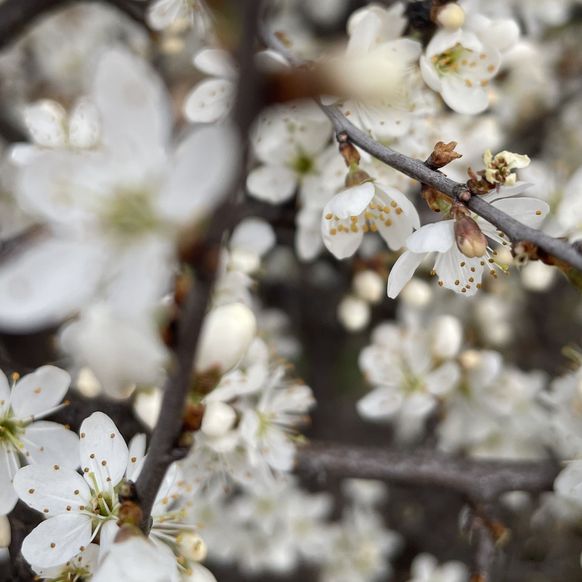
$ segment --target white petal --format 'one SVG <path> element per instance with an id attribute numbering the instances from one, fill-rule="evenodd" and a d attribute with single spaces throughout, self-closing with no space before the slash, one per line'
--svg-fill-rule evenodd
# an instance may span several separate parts
<path id="1" fill-rule="evenodd" d="M 442 282 L 443 286 L 466 296 L 473 296 L 478 290 L 477 285 L 481 283 L 482 278 L 485 267 L 482 262 L 486 265 L 486 258 L 469 258 L 460 252 L 456 244 L 453 244 L 448 252 L 439 253 L 435 262 L 434 269 L 438 276 L 439 282 Z"/>
<path id="2" fill-rule="evenodd" d="M 148 24 L 155 30 L 162 30 L 170 25 L 175 20 L 184 15 L 186 6 L 183 0 L 154 0 L 148 11 Z"/>
<path id="3" fill-rule="evenodd" d="M 517 198 L 505 198 L 494 201 L 493 205 L 500 210 L 508 214 L 513 218 L 524 224 L 533 228 L 539 228 L 549 213 L 550 209 L 549 205 L 545 202 L 536 198 L 526 197 L 521 197 Z"/>
<path id="4" fill-rule="evenodd" d="M 234 130 L 228 126 L 206 126 L 194 129 L 178 148 L 172 161 L 172 172 L 162 191 L 160 199 L 160 211 L 169 218 L 183 224 L 196 220 L 204 219 L 206 214 L 220 204 L 229 193 L 232 181 L 238 170 L 240 155 L 240 143 Z"/>
<path id="5" fill-rule="evenodd" d="M 18 467 L 17 462 L 17 458 L 12 449 L 4 443 L 0 443 L 0 515 L 5 515 L 11 512 L 15 505 L 18 499 L 18 495 L 14 489 L 12 481 Z"/>
<path id="6" fill-rule="evenodd" d="M 467 86 L 464 79 L 457 76 L 453 76 L 449 75 L 442 78 L 442 90 L 441 94 L 446 104 L 458 113 L 472 115 L 480 113 L 487 109 L 489 102 L 487 90 L 480 86 Z"/>
<path id="7" fill-rule="evenodd" d="M 16 417 L 22 419 L 45 412 L 61 403 L 71 383 L 71 378 L 67 371 L 49 365 L 39 368 L 34 372 L 26 375 L 17 382 L 12 392 L 11 399 L 11 405 Z"/>
<path id="8" fill-rule="evenodd" d="M 284 166 L 268 165 L 262 165 L 251 171 L 247 179 L 247 189 L 251 195 L 260 200 L 274 204 L 285 202 L 292 197 L 297 187 L 298 181 L 296 174 L 290 169 Z"/>
<path id="9" fill-rule="evenodd" d="M 188 95 L 184 104 L 184 112 L 189 121 L 196 123 L 212 123 L 220 120 L 226 117 L 230 111 L 232 107 L 235 95 L 235 84 L 229 80 L 219 79 L 208 79 L 197 84 Z"/>
<path id="10" fill-rule="evenodd" d="M 385 193 L 390 200 L 396 202 L 402 211 L 400 214 L 392 212 L 388 215 L 389 225 L 380 220 L 376 221 L 379 233 L 391 249 L 397 250 L 403 247 L 407 239 L 415 229 L 420 228 L 420 221 L 417 210 L 409 199 L 397 189 L 377 184 L 377 189 Z"/>
<path id="11" fill-rule="evenodd" d="M 25 431 L 23 439 L 26 446 L 26 455 L 29 462 L 44 464 L 56 464 L 62 467 L 77 469 L 79 465 L 79 438 L 75 433 L 58 423 L 47 421 L 37 421 L 28 426 Z"/>
<path id="12" fill-rule="evenodd" d="M 69 125 L 69 142 L 71 146 L 79 148 L 88 148 L 97 144 L 100 136 L 100 126 L 99 113 L 95 105 L 84 98 L 78 102 L 71 114 Z"/>
<path id="13" fill-rule="evenodd" d="M 429 374 L 426 378 L 426 388 L 432 395 L 439 396 L 445 395 L 451 392 L 455 387 L 460 378 L 460 372 L 458 366 L 452 362 L 447 362 Z"/>
<path id="14" fill-rule="evenodd" d="M 6 376 L 3 371 L 0 370 L 0 417 L 2 417 L 8 409 L 10 405 L 11 393 L 10 385 Z"/>
<path id="15" fill-rule="evenodd" d="M 219 49 L 213 49 L 205 48 L 197 53 L 193 59 L 193 64 L 202 72 L 210 76 L 227 78 L 231 79 L 236 77 L 237 71 L 232 59 L 227 51 Z"/>
<path id="16" fill-rule="evenodd" d="M 374 184 L 370 182 L 369 182 L 350 188 L 344 190 L 333 197 L 327 204 L 324 209 L 324 215 L 330 213 L 342 220 L 354 216 L 359 216 L 368 206 L 374 197 L 375 193 L 375 188 Z"/>
<path id="17" fill-rule="evenodd" d="M 322 217 L 321 224 L 321 235 L 325 246 L 337 259 L 344 259 L 353 255 L 358 249 L 364 236 L 363 229 L 359 228 L 355 233 L 348 229 L 341 231 L 337 230 L 332 222 Z"/>
<path id="18" fill-rule="evenodd" d="M 24 539 L 21 551 L 24 558 L 36 568 L 48 568 L 65 563 L 79 552 L 82 547 L 88 547 L 91 537 L 91 521 L 89 517 L 77 514 L 71 515 L 59 515 L 51 518 L 41 523 Z"/>
<path id="19" fill-rule="evenodd" d="M 103 141 L 115 149 L 119 148 L 123 151 L 145 160 L 156 159 L 167 145 L 171 129 L 171 117 L 168 95 L 159 78 L 152 68 L 143 60 L 123 49 L 117 48 L 108 51 L 100 59 L 95 76 L 92 97 L 100 113 Z"/>
<path id="20" fill-rule="evenodd" d="M 100 249 L 72 241 L 55 239 L 48 239 L 8 261 L 0 269 L 0 327 L 6 330 L 21 331 L 30 331 L 55 324 L 70 315 L 90 299 L 100 277 L 103 257 Z"/>
<path id="21" fill-rule="evenodd" d="M 434 223 L 425 225 L 418 230 L 409 237 L 406 242 L 407 249 L 415 253 L 426 253 L 435 251 L 440 253 L 447 252 L 455 242 L 454 235 L 454 220 L 445 220 Z"/>
<path id="22" fill-rule="evenodd" d="M 239 223 L 233 232 L 230 241 L 230 247 L 241 250 L 261 256 L 267 253 L 275 244 L 275 234 L 271 225 L 264 220 L 259 218 L 247 218 Z"/>
<path id="23" fill-rule="evenodd" d="M 388 419 L 398 413 L 402 406 L 403 402 L 402 394 L 395 388 L 377 388 L 357 402 L 357 410 L 362 417 L 370 419 Z"/>
<path id="24" fill-rule="evenodd" d="M 90 489 L 81 475 L 72 469 L 40 465 L 28 465 L 17 472 L 14 478 L 14 487 L 21 500 L 34 509 L 41 512 L 46 516 L 51 515 L 66 514 L 70 512 L 79 512 L 81 507 L 87 506 L 90 501 L 91 495 Z"/>
<path id="25" fill-rule="evenodd" d="M 120 482 L 126 471 L 128 460 L 128 448 L 123 438 L 112 420 L 106 415 L 100 412 L 96 412 L 84 420 L 80 428 L 80 447 L 81 469 L 88 479 L 93 474 L 101 491 L 108 491 Z"/>
<path id="26" fill-rule="evenodd" d="M 27 107 L 24 112 L 24 120 L 33 141 L 40 146 L 51 148 L 63 147 L 66 143 L 66 112 L 59 103 L 53 101 L 45 100 Z"/>
<path id="27" fill-rule="evenodd" d="M 126 478 L 131 481 L 135 482 L 143 465 L 145 459 L 146 443 L 146 438 L 145 434 L 136 434 L 131 440 L 129 445 Z"/>
<path id="28" fill-rule="evenodd" d="M 406 251 L 397 260 L 390 271 L 387 284 L 387 291 L 388 297 L 394 299 L 400 292 L 403 288 L 410 280 L 426 255 L 425 253 L 415 253 L 410 251 Z"/>

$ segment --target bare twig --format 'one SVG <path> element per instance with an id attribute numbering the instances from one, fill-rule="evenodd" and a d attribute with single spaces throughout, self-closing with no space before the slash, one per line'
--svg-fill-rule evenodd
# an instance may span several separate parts
<path id="1" fill-rule="evenodd" d="M 224 234 L 232 225 L 237 215 L 235 198 L 244 177 L 241 173 L 233 187 L 227 202 L 214 215 L 202 246 L 203 252 L 195 267 L 200 283 L 189 292 L 183 315 L 179 324 L 175 368 L 167 383 L 160 415 L 153 433 L 148 454 L 136 486 L 139 503 L 143 513 L 144 528 L 148 527 L 149 518 L 154 501 L 167 469 L 176 458 L 176 450 L 181 448 L 178 441 L 182 431 L 182 421 L 188 392 L 191 387 L 193 361 L 208 303 L 210 299 L 218 265 L 217 252 Z M 253 91 L 254 85 L 249 84 L 257 79 L 254 62 L 254 52 L 261 4 L 260 0 L 238 0 L 235 5 L 240 11 L 242 28 L 238 59 L 241 80 L 234 112 L 234 118 L 240 135 L 244 138 L 260 108 L 260 96 Z M 201 262 L 203 269 L 197 269 Z M 249 99 L 249 93 L 254 95 Z"/>
<path id="2" fill-rule="evenodd" d="M 452 180 L 438 170 L 431 169 L 422 161 L 411 158 L 379 143 L 357 127 L 335 106 L 319 105 L 331 121 L 337 136 L 347 136 L 350 141 L 377 159 L 412 178 L 458 200 L 460 196 L 468 193 L 466 185 Z M 529 241 L 550 255 L 581 271 L 582 271 L 582 254 L 566 241 L 554 238 L 539 230 L 526 226 L 479 197 L 472 196 L 465 203 L 475 213 L 487 220 L 504 233 L 512 242 Z M 305 64 L 293 55 L 277 34 L 263 29 L 263 37 L 266 45 L 279 52 L 295 67 Z"/>
<path id="3" fill-rule="evenodd" d="M 493 500 L 503 493 L 513 491 L 539 492 L 551 490 L 559 469 L 555 463 L 549 460 L 533 462 L 470 460 L 446 456 L 431 450 L 411 452 L 377 448 L 314 442 L 299 450 L 296 469 L 299 473 L 347 478 L 353 477 L 383 480 L 391 483 L 435 487 L 455 491 L 471 500 L 483 502 Z"/>

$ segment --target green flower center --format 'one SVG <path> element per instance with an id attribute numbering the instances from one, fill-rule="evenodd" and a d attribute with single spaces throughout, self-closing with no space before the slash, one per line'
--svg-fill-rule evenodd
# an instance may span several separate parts
<path id="1" fill-rule="evenodd" d="M 445 75 L 451 73 L 458 73 L 460 70 L 460 65 L 463 64 L 463 59 L 467 59 L 474 52 L 470 50 L 458 43 L 451 48 L 439 54 L 432 57 L 432 62 L 439 75 Z"/>
<path id="2" fill-rule="evenodd" d="M 153 206 L 151 193 L 144 189 L 138 189 L 126 188 L 118 191 L 114 197 L 102 210 L 101 219 L 103 226 L 117 239 L 133 239 L 158 229 L 161 224 Z"/>
<path id="3" fill-rule="evenodd" d="M 0 442 L 8 443 L 18 450 L 22 450 L 24 446 L 19 437 L 24 433 L 24 425 L 22 422 L 16 421 L 12 415 L 8 414 L 8 415 L 0 419 Z"/>
<path id="4" fill-rule="evenodd" d="M 306 175 L 313 172 L 315 164 L 313 159 L 305 154 L 302 153 L 297 156 L 293 162 L 292 167 L 295 172 L 301 175 Z"/>

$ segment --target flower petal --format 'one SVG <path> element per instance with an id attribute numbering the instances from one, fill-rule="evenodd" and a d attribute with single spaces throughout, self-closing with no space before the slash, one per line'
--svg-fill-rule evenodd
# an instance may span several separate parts
<path id="1" fill-rule="evenodd" d="M 228 78 L 235 78 L 237 74 L 236 68 L 229 53 L 225 50 L 204 48 L 193 57 L 193 64 L 202 72 L 210 76 Z"/>
<path id="2" fill-rule="evenodd" d="M 374 390 L 358 401 L 357 406 L 358 413 L 363 417 L 369 419 L 388 419 L 394 416 L 401 409 L 403 402 L 402 394 L 398 390 L 385 387 L 381 387 Z"/>
<path id="3" fill-rule="evenodd" d="M 11 393 L 10 385 L 6 376 L 3 371 L 0 370 L 0 417 L 2 417 L 8 409 L 10 405 Z"/>
<path id="4" fill-rule="evenodd" d="M 441 83 L 442 89 L 441 94 L 446 104 L 452 109 L 458 113 L 472 115 L 480 113 L 486 110 L 489 104 L 489 100 L 487 90 L 480 86 L 467 86 L 466 80 L 456 76 L 450 75 L 442 78 Z"/>
<path id="5" fill-rule="evenodd" d="M 290 169 L 284 166 L 272 165 L 263 165 L 256 168 L 249 173 L 247 180 L 247 187 L 249 194 L 260 200 L 274 204 L 285 202 L 293 196 L 298 184 L 298 180 L 296 174 Z"/>
<path id="6" fill-rule="evenodd" d="M 18 468 L 18 462 L 17 457 L 11 447 L 4 443 L 0 443 L 0 515 L 7 515 L 14 507 L 18 499 L 18 495 L 14 489 L 12 482 L 14 475 Z"/>
<path id="7" fill-rule="evenodd" d="M 29 465 L 20 469 L 16 474 L 13 481 L 14 487 L 20 499 L 32 508 L 42 512 L 45 516 L 50 515 L 66 514 L 70 512 L 79 512 L 81 507 L 87 506 L 91 498 L 91 491 L 82 476 L 72 469 L 62 468 L 58 466 Z"/>
<path id="8" fill-rule="evenodd" d="M 40 414 L 53 408 L 61 403 L 71 383 L 71 378 L 67 371 L 49 365 L 40 367 L 36 371 L 21 378 L 16 384 L 11 395 L 11 406 L 17 418 L 21 419 Z"/>
<path id="9" fill-rule="evenodd" d="M 126 479 L 135 482 L 142 468 L 145 459 L 146 443 L 146 438 L 145 434 L 136 434 L 131 440 L 129 444 L 128 455 L 128 460 L 126 474 Z"/>
<path id="10" fill-rule="evenodd" d="M 406 245 L 409 250 L 415 253 L 426 253 L 435 251 L 441 253 L 448 251 L 455 242 L 454 235 L 453 220 L 446 220 L 425 225 L 411 235 L 407 240 Z"/>
<path id="11" fill-rule="evenodd" d="M 80 448 L 81 468 L 88 479 L 93 474 L 101 491 L 108 491 L 120 482 L 126 471 L 128 460 L 128 447 L 113 421 L 105 414 L 101 412 L 96 412 L 84 420 L 80 428 Z"/>
<path id="12" fill-rule="evenodd" d="M 187 97 L 184 104 L 184 112 L 189 121 L 196 123 L 212 123 L 220 120 L 226 117 L 230 111 L 232 107 L 235 95 L 235 86 L 232 81 L 223 79 L 207 79 L 195 85 Z"/>
<path id="13" fill-rule="evenodd" d="M 58 423 L 46 421 L 37 421 L 28 426 L 25 430 L 23 441 L 25 442 L 27 459 L 31 462 L 43 464 L 56 464 L 62 467 L 77 469 L 79 465 L 79 438 L 75 433 Z"/>
<path id="14" fill-rule="evenodd" d="M 398 259 L 393 266 L 388 277 L 387 290 L 388 297 L 394 299 L 400 292 L 403 288 L 410 280 L 426 255 L 425 253 L 416 253 L 409 251 L 405 251 Z"/>
<path id="15" fill-rule="evenodd" d="M 65 563 L 80 551 L 89 545 L 91 538 L 91 519 L 87 516 L 78 514 L 54 516 L 41 523 L 24 539 L 21 551 L 24 558 L 35 568 L 48 568 Z"/>
<path id="16" fill-rule="evenodd" d="M 172 161 L 172 171 L 160 198 L 160 211 L 168 218 L 187 225 L 191 221 L 204 219 L 206 214 L 219 205 L 227 194 L 233 178 L 238 170 L 240 157 L 238 136 L 230 126 L 223 125 L 217 126 L 213 125 L 195 128 L 178 148 Z"/>
<path id="17" fill-rule="evenodd" d="M 61 239 L 49 239 L 35 245 L 4 264 L 0 270 L 0 328 L 19 332 L 30 331 L 53 325 L 71 314 L 79 308 L 91 297 L 100 277 L 103 256 L 100 249 L 77 242 Z"/>
<path id="18" fill-rule="evenodd" d="M 146 62 L 124 49 L 116 48 L 108 51 L 100 58 L 94 81 L 92 97 L 99 111 L 102 130 L 102 140 L 112 148 L 145 160 L 158 158 L 168 143 L 171 129 L 171 116 L 168 95 L 159 78 Z"/>

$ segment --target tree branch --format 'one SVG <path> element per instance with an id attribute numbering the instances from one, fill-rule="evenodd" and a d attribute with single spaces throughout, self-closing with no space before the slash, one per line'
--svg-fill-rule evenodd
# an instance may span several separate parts
<path id="1" fill-rule="evenodd" d="M 411 452 L 340 444 L 313 442 L 298 451 L 296 471 L 300 473 L 324 477 L 330 475 L 343 478 L 377 479 L 397 484 L 436 487 L 454 491 L 475 502 L 486 502 L 494 500 L 504 493 L 512 491 L 538 492 L 552 490 L 553 483 L 559 471 L 558 465 L 549 459 L 535 462 L 476 460 L 450 457 L 429 449 Z"/>
<path id="2" fill-rule="evenodd" d="M 320 107 L 332 122 L 337 136 L 346 135 L 350 141 L 380 161 L 418 181 L 434 188 L 456 200 L 463 194 L 468 194 L 467 185 L 452 180 L 439 171 L 431 169 L 422 161 L 411 158 L 379 143 L 349 121 L 337 107 L 324 105 L 320 103 Z M 468 201 L 462 201 L 467 207 L 505 233 L 512 242 L 529 241 L 550 255 L 557 258 L 578 270 L 582 271 L 582 254 L 573 246 L 564 240 L 554 238 L 539 230 L 526 226 L 487 202 L 478 196 L 471 196 Z M 306 64 L 296 58 L 276 34 L 263 28 L 262 35 L 267 46 L 280 53 L 294 66 L 302 66 Z"/>
<path id="3" fill-rule="evenodd" d="M 202 254 L 198 254 L 197 264 L 193 265 L 198 275 L 199 285 L 192 288 L 187 298 L 183 316 L 179 322 L 175 367 L 167 382 L 159 418 L 153 432 L 145 464 L 136 484 L 138 500 L 143 513 L 143 526 L 147 528 L 154 501 L 167 470 L 176 457 L 176 451 L 181 449 L 178 441 L 182 432 L 184 408 L 192 382 L 193 362 L 202 326 L 211 295 L 219 263 L 218 254 L 224 233 L 233 226 L 237 216 L 236 195 L 244 181 L 244 169 L 236 181 L 226 203 L 214 213 L 206 236 L 202 242 Z M 260 108 L 260 96 L 252 91 L 253 84 L 258 78 L 254 62 L 254 52 L 261 4 L 260 0 L 233 0 L 234 8 L 238 8 L 242 27 L 238 59 L 240 78 L 238 94 L 234 109 L 234 117 L 241 140 L 245 140 L 251 125 Z"/>

